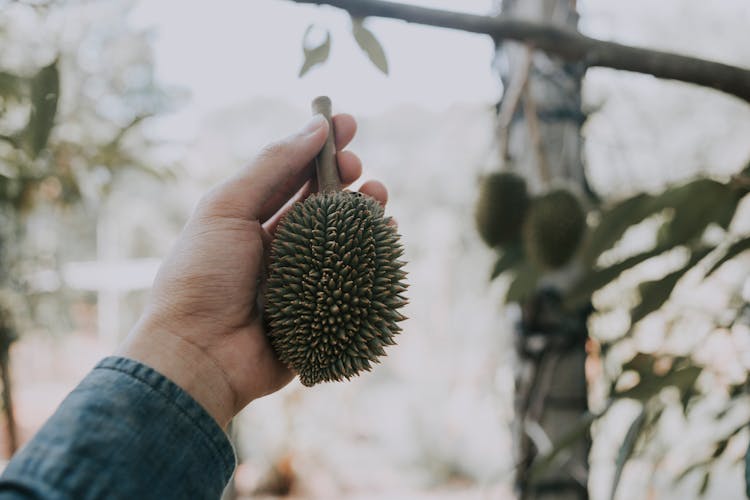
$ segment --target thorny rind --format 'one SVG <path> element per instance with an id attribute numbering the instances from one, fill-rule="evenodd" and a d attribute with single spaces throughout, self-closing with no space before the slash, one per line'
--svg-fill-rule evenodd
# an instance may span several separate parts
<path id="1" fill-rule="evenodd" d="M 371 368 L 385 353 L 384 347 L 395 344 L 394 336 L 401 330 L 397 323 L 405 318 L 398 310 L 407 303 L 403 294 L 406 290 L 404 262 L 399 259 L 403 252 L 396 230 L 383 215 L 383 209 L 376 200 L 356 193 L 338 191 L 315 194 L 293 206 L 280 225 L 272 246 L 265 311 L 270 341 L 279 358 L 298 374 L 303 385 L 311 386 L 319 382 L 347 379 Z"/>

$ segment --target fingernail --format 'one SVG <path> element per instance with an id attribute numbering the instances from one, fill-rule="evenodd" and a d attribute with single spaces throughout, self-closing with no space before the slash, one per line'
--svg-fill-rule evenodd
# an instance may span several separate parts
<path id="1" fill-rule="evenodd" d="M 301 129 L 301 134 L 306 135 L 312 134 L 322 127 L 325 122 L 325 118 L 320 113 L 314 115 L 308 123 Z"/>

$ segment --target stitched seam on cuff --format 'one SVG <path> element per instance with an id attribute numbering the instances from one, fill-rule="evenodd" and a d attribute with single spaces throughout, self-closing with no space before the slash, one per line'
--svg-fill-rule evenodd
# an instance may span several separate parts
<path id="1" fill-rule="evenodd" d="M 128 358 L 114 357 L 107 357 L 94 368 L 96 370 L 101 369 L 114 371 L 124 374 L 145 385 L 151 390 L 161 395 L 170 405 L 174 407 L 192 423 L 197 427 L 209 443 L 215 454 L 219 456 L 224 465 L 227 477 L 231 477 L 234 466 L 234 462 L 228 460 L 226 454 L 222 452 L 220 444 L 216 442 L 217 434 L 205 428 L 206 424 L 193 416 L 189 410 L 173 398 L 174 394 L 168 394 L 161 385 L 166 382 L 168 386 L 179 391 L 175 394 L 183 394 L 188 397 L 190 402 L 196 406 L 206 418 L 211 419 L 210 425 L 215 426 L 215 431 L 220 432 L 228 444 L 228 439 L 218 425 L 199 403 L 180 387 L 172 381 L 152 368 L 137 361 Z M 156 384 L 139 374 L 133 372 L 139 369 L 145 369 L 158 375 L 161 383 Z M 123 362 L 130 362 L 134 364 L 126 363 L 136 370 L 129 370 L 122 366 Z M 231 443 L 227 446 L 231 449 Z"/>

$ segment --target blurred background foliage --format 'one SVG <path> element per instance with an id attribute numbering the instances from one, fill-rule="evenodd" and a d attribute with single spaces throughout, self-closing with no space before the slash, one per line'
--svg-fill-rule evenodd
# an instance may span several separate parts
<path id="1" fill-rule="evenodd" d="M 582 435 L 611 409 L 620 410 L 617 401 L 635 412 L 618 447 L 611 493 L 613 499 L 625 465 L 632 457 L 645 456 L 654 463 L 654 471 L 674 450 L 671 445 L 660 440 L 659 430 L 675 419 L 677 410 L 687 422 L 694 417 L 712 419 L 716 431 L 700 445 L 704 452 L 694 454 L 673 477 L 676 482 L 697 471 L 702 475 L 698 493 L 706 493 L 713 467 L 728 449 L 733 464 L 741 466 L 744 456 L 736 446 L 745 447 L 747 427 L 747 370 L 724 372 L 727 366 L 706 352 L 706 347 L 721 337 L 724 341 L 745 343 L 750 341 L 750 324 L 747 283 L 744 278 L 720 290 L 726 297 L 720 309 L 691 307 L 680 302 L 696 300 L 718 284 L 711 277 L 724 266 L 740 266 L 734 259 L 750 248 L 750 235 L 735 218 L 738 206 L 748 192 L 749 169 L 738 167 L 736 175 L 722 182 L 703 177 L 653 193 L 642 192 L 624 199 L 604 203 L 588 212 L 589 228 L 571 265 L 581 266 L 584 271 L 561 298 L 564 309 L 577 310 L 594 300 L 591 320 L 595 342 L 589 345 L 589 358 L 603 364 L 600 380 L 589 380 L 593 388 L 600 386 L 599 397 L 593 397 L 592 414 L 583 416 L 581 423 L 545 453 L 538 457 L 532 467 L 533 475 L 560 463 L 559 459 L 576 435 Z M 527 258 L 519 240 L 501 247 L 490 279 L 509 274 L 506 300 L 512 302 L 526 300 L 548 271 Z M 648 342 L 656 347 L 645 351 L 634 347 L 634 335 L 659 335 Z M 693 340 L 696 315 L 704 330 Z M 638 248 L 626 248 L 637 231 Z M 602 329 L 605 316 L 619 318 Z M 728 446 L 742 432 L 743 437 Z"/>
<path id="2" fill-rule="evenodd" d="M 61 278 L 63 264 L 71 260 L 96 258 L 98 214 L 106 199 L 127 172 L 138 172 L 150 182 L 161 182 L 174 176 L 171 169 L 150 157 L 154 143 L 142 130 L 141 124 L 154 115 L 168 110 L 179 94 L 171 95 L 155 83 L 150 46 L 144 32 L 134 31 L 118 21 L 116 10 L 123 15 L 130 7 L 124 3 L 94 8 L 82 2 L 5 2 L 0 20 L 0 141 L 0 318 L 1 346 L 3 354 L 22 331 L 38 329 L 61 333 L 74 327 L 70 315 L 72 298 L 92 301 L 81 292 L 72 293 Z M 89 18 L 75 30 L 66 29 L 68 22 L 83 15 Z"/>

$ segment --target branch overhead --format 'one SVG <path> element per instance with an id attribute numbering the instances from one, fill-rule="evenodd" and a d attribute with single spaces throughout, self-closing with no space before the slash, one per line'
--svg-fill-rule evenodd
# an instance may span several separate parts
<path id="1" fill-rule="evenodd" d="M 575 31 L 554 26 L 521 20 L 454 12 L 378 0 L 292 0 L 298 3 L 328 5 L 345 10 L 355 17 L 381 17 L 487 35 L 498 41 L 506 39 L 527 43 L 540 50 L 568 61 L 581 62 L 587 67 L 604 67 L 652 75 L 658 78 L 676 80 L 722 91 L 750 103 L 750 70 L 713 61 L 661 51 L 640 48 L 592 38 Z"/>

